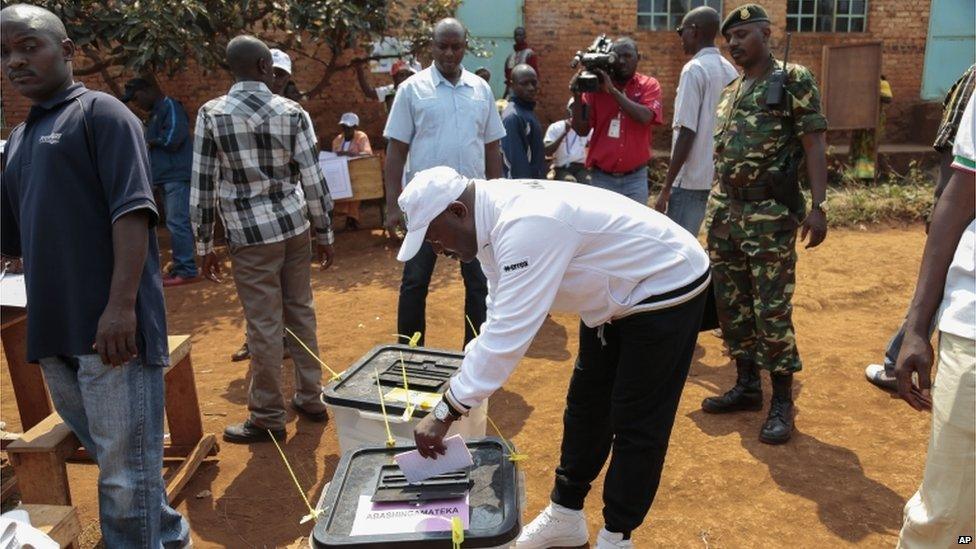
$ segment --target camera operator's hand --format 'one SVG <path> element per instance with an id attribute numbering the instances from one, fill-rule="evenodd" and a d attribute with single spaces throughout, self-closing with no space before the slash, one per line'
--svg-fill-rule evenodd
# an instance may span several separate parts
<path id="1" fill-rule="evenodd" d="M 608 73 L 602 69 L 596 68 L 592 71 L 599 76 L 600 84 L 599 91 L 603 93 L 611 93 L 615 89 L 612 84 L 612 81 Z"/>
<path id="2" fill-rule="evenodd" d="M 579 89 L 578 83 L 578 79 L 583 69 L 579 69 L 574 75 L 571 79 L 569 83 L 569 90 L 573 95 L 575 99 L 579 100 L 581 93 Z"/>

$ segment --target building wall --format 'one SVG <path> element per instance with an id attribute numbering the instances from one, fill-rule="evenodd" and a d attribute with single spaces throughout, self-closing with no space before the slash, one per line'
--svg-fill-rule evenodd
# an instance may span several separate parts
<path id="1" fill-rule="evenodd" d="M 687 59 L 682 52 L 679 39 L 673 31 L 649 31 L 636 29 L 636 0 L 527 0 L 525 4 L 525 25 L 529 33 L 529 43 L 540 53 L 543 102 L 541 111 L 548 120 L 562 115 L 568 95 L 568 83 L 574 71 L 568 65 L 575 52 L 588 46 L 595 36 L 603 32 L 611 36 L 630 35 L 638 41 L 642 56 L 638 71 L 658 78 L 664 93 L 665 117 L 670 122 L 676 88 L 681 69 Z M 919 109 L 922 69 L 925 48 L 930 0 L 868 0 L 868 33 L 794 33 L 791 46 L 791 61 L 807 66 L 819 80 L 821 73 L 822 46 L 882 40 L 884 44 L 882 72 L 891 83 L 894 101 L 889 110 L 886 141 L 925 141 L 929 137 L 914 135 L 909 131 Z M 785 44 L 786 1 L 763 1 L 772 20 L 774 53 L 781 58 Z M 670 137 L 669 132 L 661 128 L 655 135 L 655 147 L 666 147 Z M 723 17 L 749 0 L 724 0 Z M 728 58 L 723 38 L 717 38 L 717 44 Z"/>
<path id="2" fill-rule="evenodd" d="M 539 53 L 542 90 L 538 110 L 544 124 L 564 116 L 564 106 L 569 96 L 568 82 L 574 72 L 568 65 L 575 52 L 588 46 L 597 34 L 604 32 L 611 36 L 630 35 L 638 41 L 643 56 L 638 71 L 658 78 L 664 91 L 665 117 L 670 120 L 678 77 L 685 60 L 678 38 L 673 31 L 646 31 L 636 29 L 637 0 L 524 0 L 524 20 L 530 44 Z M 794 33 L 790 60 L 806 65 L 820 78 L 822 45 L 883 40 L 883 72 L 891 83 L 895 102 L 889 107 L 886 140 L 894 142 L 925 142 L 931 138 L 918 130 L 920 119 L 932 119 L 939 106 L 919 100 L 930 0 L 870 0 L 866 33 Z M 375 147 L 380 145 L 386 108 L 381 104 L 369 101 L 360 93 L 353 71 L 336 74 L 325 94 L 306 102 L 321 140 L 327 143 L 338 133 L 337 121 L 343 112 L 352 111 L 360 115 L 363 129 L 371 136 Z M 224 93 L 231 83 L 229 75 L 220 72 L 204 74 L 191 68 L 172 79 L 161 79 L 164 91 L 183 102 L 192 118 L 203 102 Z M 782 55 L 786 18 L 786 1 L 765 1 L 773 23 L 773 44 L 778 55 Z M 1 95 L 5 122 L 9 126 L 23 121 L 29 104 L 9 88 Z M 300 89 L 307 89 L 314 83 L 317 69 L 313 63 L 296 58 L 295 73 Z M 655 148 L 668 148 L 671 133 L 666 126 L 655 131 Z M 108 89 L 100 77 L 81 78 L 90 88 Z M 724 0 L 725 14 L 744 4 L 748 0 Z M 390 82 L 388 75 L 370 75 L 375 86 Z M 472 68 L 480 64 L 476 58 L 465 63 Z M 718 38 L 718 45 L 724 48 L 724 39 Z"/>

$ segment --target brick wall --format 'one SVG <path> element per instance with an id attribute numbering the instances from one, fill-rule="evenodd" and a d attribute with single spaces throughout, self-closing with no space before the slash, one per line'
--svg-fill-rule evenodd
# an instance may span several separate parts
<path id="1" fill-rule="evenodd" d="M 525 0 L 524 17 L 530 43 L 539 54 L 542 90 L 538 112 L 544 124 L 562 116 L 569 95 L 567 84 L 573 73 L 568 64 L 575 52 L 585 47 L 602 31 L 611 36 L 630 35 L 638 41 L 643 56 L 638 71 L 658 78 L 664 91 L 665 116 L 669 121 L 680 70 L 686 60 L 674 31 L 646 31 L 636 29 L 637 0 Z M 884 42 L 882 71 L 890 81 L 895 98 L 889 110 L 886 140 L 894 142 L 924 142 L 931 139 L 911 131 L 920 110 L 938 109 L 933 104 L 920 108 L 920 91 L 930 0 L 869 0 L 868 33 L 794 33 L 791 59 L 808 67 L 820 78 L 822 46 L 877 40 Z M 321 140 L 328 142 L 338 133 L 337 121 L 343 112 L 352 111 L 360 115 L 363 128 L 371 137 L 375 146 L 379 146 L 385 115 L 383 104 L 366 100 L 359 89 L 353 71 L 336 74 L 325 94 L 307 102 L 305 107 L 311 113 Z M 231 83 L 229 75 L 219 72 L 204 74 L 191 68 L 170 80 L 162 79 L 164 91 L 182 101 L 192 117 L 202 102 L 224 93 Z M 766 1 L 773 24 L 773 41 L 777 54 L 781 56 L 786 22 L 786 1 Z M 3 93 L 1 101 L 7 125 L 19 123 L 25 116 L 29 104 L 15 93 Z M 307 89 L 315 82 L 318 68 L 313 62 L 295 59 L 295 75 L 300 88 Z M 669 148 L 670 130 L 659 127 L 655 133 L 655 148 Z M 107 89 L 100 77 L 81 78 L 90 88 Z M 744 4 L 748 0 L 725 0 L 725 14 Z M 371 75 L 374 86 L 389 83 L 388 75 Z M 718 38 L 718 45 L 724 48 L 724 39 Z"/>
<path id="2" fill-rule="evenodd" d="M 678 78 L 686 58 L 682 52 L 679 39 L 673 31 L 649 31 L 636 29 L 636 0 L 526 0 L 524 17 L 530 43 L 542 57 L 542 104 L 540 112 L 546 120 L 561 116 L 568 96 L 567 84 L 573 73 L 568 64 L 574 53 L 588 45 L 597 34 L 604 32 L 611 36 L 630 35 L 638 41 L 643 56 L 638 71 L 658 78 L 664 93 L 665 117 L 670 121 Z M 820 79 L 822 46 L 881 40 L 884 42 L 882 73 L 889 79 L 895 99 L 888 112 L 887 141 L 927 141 L 929 137 L 910 134 L 910 127 L 920 100 L 921 78 L 927 31 L 930 0 L 869 0 L 868 33 L 794 33 L 791 48 L 791 60 L 809 67 Z M 773 44 L 777 55 L 782 56 L 786 26 L 786 1 L 766 1 L 766 6 L 773 24 Z M 666 149 L 671 137 L 664 128 L 656 130 L 655 147 Z M 725 0 L 723 16 L 749 1 L 745 0 Z M 717 44 L 727 56 L 724 39 L 718 37 Z"/>

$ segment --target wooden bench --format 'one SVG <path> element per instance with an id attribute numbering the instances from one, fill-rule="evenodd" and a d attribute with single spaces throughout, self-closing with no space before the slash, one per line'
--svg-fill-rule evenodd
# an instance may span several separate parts
<path id="1" fill-rule="evenodd" d="M 165 371 L 165 387 L 166 415 L 170 433 L 170 442 L 164 446 L 164 458 L 181 458 L 182 462 L 166 485 L 167 496 L 171 499 L 184 487 L 206 457 L 218 453 L 215 434 L 204 434 L 190 356 L 191 345 L 189 336 L 169 336 L 170 364 Z M 39 504 L 70 505 L 71 501 L 65 462 L 77 452 L 81 445 L 78 439 L 56 413 L 52 413 L 39 423 L 27 430 L 20 439 L 9 444 L 6 450 L 14 467 L 22 502 Z"/>
<path id="2" fill-rule="evenodd" d="M 78 548 L 78 538 L 81 532 L 80 521 L 76 509 L 71 506 L 28 504 L 22 504 L 15 509 L 27 512 L 30 518 L 31 525 L 48 536 L 62 547 Z"/>

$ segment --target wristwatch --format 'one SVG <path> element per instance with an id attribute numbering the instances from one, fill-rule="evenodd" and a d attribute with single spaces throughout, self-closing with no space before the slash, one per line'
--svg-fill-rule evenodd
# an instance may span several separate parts
<path id="1" fill-rule="evenodd" d="M 820 202 L 815 202 L 811 205 L 813 209 L 817 209 L 826 214 L 829 210 L 828 200 L 825 197 L 824 200 Z"/>
<path id="2" fill-rule="evenodd" d="M 460 417 L 461 414 L 456 413 L 446 401 L 442 399 L 433 409 L 433 413 L 436 420 L 445 423 L 456 420 Z"/>

